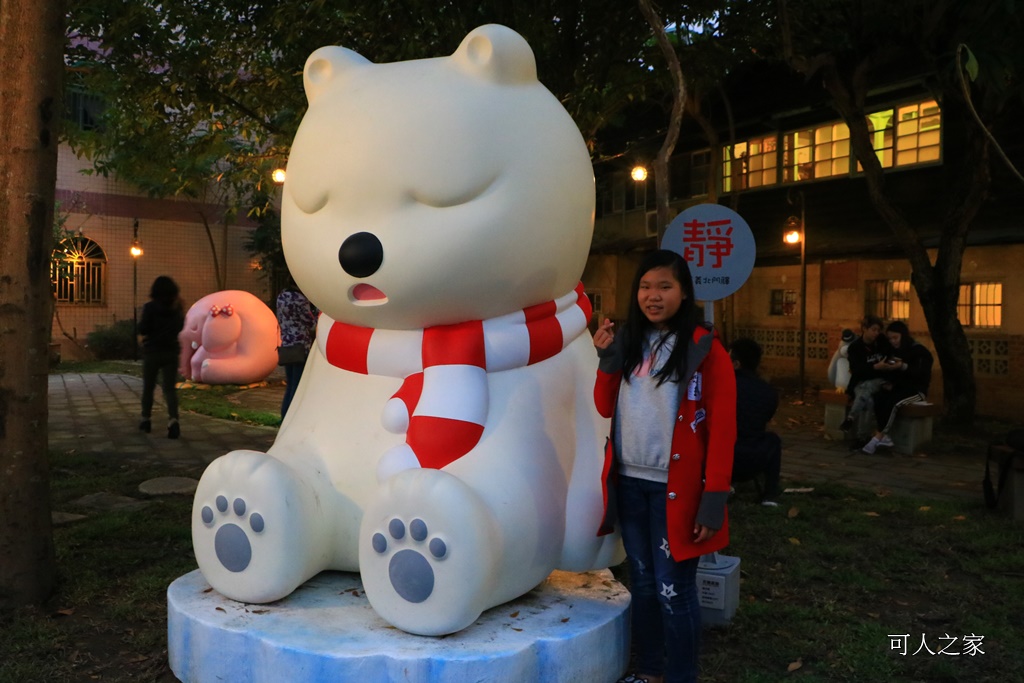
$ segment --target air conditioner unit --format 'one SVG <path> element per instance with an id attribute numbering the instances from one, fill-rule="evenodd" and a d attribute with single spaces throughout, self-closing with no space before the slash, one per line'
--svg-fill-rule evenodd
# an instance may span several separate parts
<path id="1" fill-rule="evenodd" d="M 657 211 L 646 211 L 646 234 L 648 237 L 653 236 L 657 236 L 658 230 Z"/>

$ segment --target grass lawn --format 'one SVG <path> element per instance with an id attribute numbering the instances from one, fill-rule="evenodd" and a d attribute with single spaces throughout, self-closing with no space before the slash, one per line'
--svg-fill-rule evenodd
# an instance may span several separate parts
<path id="1" fill-rule="evenodd" d="M 760 683 L 795 678 L 810 681 L 992 681 L 1024 681 L 1024 551 L 1024 528 L 973 503 L 924 501 L 816 483 L 812 493 L 783 496 L 784 506 L 771 510 L 740 500 L 730 506 L 732 542 L 726 553 L 742 557 L 741 606 L 730 628 L 707 630 L 702 658 L 705 681 Z M 964 637 L 981 636 L 979 654 L 965 654 L 978 639 Z M 908 647 L 904 656 L 894 644 Z M 921 648 L 922 639 L 935 656 Z"/>
<path id="2" fill-rule="evenodd" d="M 706 629 L 701 661 L 705 683 L 765 683 L 789 680 L 864 683 L 895 681 L 996 683 L 1024 681 L 1024 526 L 969 502 L 935 502 L 831 485 L 786 481 L 787 485 L 814 487 L 812 492 L 784 495 L 779 509 L 755 505 L 751 490 L 742 487 L 730 506 L 732 543 L 725 553 L 742 557 L 741 607 L 728 628 Z M 56 528 L 55 541 L 59 567 L 57 592 L 45 608 L 0 615 L 0 683 L 48 683 L 97 681 L 170 683 L 175 680 L 167 668 L 165 591 L 174 579 L 195 568 L 189 531 L 190 497 L 151 499 L 139 510 L 90 511 L 86 519 Z M 141 499 L 137 484 L 154 476 L 200 476 L 200 470 L 168 471 L 168 467 L 129 461 L 117 453 L 83 454 L 51 453 L 53 509 L 70 510 L 69 502 L 98 490 Z M 231 401 L 239 387 L 178 390 L 186 410 L 276 425 L 276 412 L 253 418 Z M 113 372 L 138 375 L 138 363 L 62 364 L 58 372 Z"/>
<path id="3" fill-rule="evenodd" d="M 797 679 L 809 681 L 870 681 L 999 682 L 1024 680 L 1024 659 L 1019 648 L 1024 639 L 1024 529 L 971 503 L 923 501 L 816 484 L 812 493 L 784 495 L 785 505 L 775 509 L 761 508 L 743 488 L 731 506 L 733 543 L 727 552 L 742 557 L 741 607 L 729 628 L 706 630 L 702 659 L 703 681 L 750 683 Z M 195 568 L 190 541 L 188 496 L 153 500 L 140 510 L 92 512 L 87 519 L 55 529 L 60 585 L 46 609 L 29 609 L 0 619 L 0 683 L 87 681 L 174 681 L 166 665 L 166 587 L 177 577 Z M 53 454 L 53 507 L 67 510 L 67 502 L 98 490 L 138 498 L 137 484 L 153 476 L 173 474 L 198 477 L 199 471 L 157 471 L 118 459 L 115 454 Z M 981 654 L 964 655 L 964 636 L 981 636 Z M 891 651 L 891 634 L 907 634 L 907 655 Z M 913 654 L 923 639 L 933 652 L 945 647 L 948 654 Z"/>

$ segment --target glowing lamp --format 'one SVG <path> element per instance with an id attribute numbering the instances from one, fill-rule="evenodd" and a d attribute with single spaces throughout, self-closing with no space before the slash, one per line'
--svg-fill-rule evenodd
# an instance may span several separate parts
<path id="1" fill-rule="evenodd" d="M 638 165 L 633 168 L 630 175 L 633 180 L 637 182 L 641 182 L 645 180 L 648 176 L 647 169 L 643 166 Z"/>

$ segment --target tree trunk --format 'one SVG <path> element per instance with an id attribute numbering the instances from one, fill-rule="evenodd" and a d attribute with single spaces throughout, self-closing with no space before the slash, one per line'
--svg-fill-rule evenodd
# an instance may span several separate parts
<path id="1" fill-rule="evenodd" d="M 987 138 L 965 120 L 963 105 L 948 96 L 943 102 L 944 135 L 947 141 L 945 163 L 956 170 L 950 174 L 952 190 L 946 193 L 950 207 L 941 228 L 940 241 L 933 264 L 917 232 L 884 190 L 884 171 L 873 149 L 862 104 L 864 100 L 859 72 L 869 67 L 865 61 L 848 82 L 842 78 L 834 64 L 827 63 L 820 67 L 825 88 L 833 98 L 833 105 L 849 126 L 851 147 L 862 166 L 871 202 L 882 219 L 892 231 L 911 264 L 911 281 L 919 299 L 942 372 L 946 422 L 969 425 L 975 417 L 976 386 L 970 350 L 966 336 L 957 316 L 960 275 L 967 234 L 985 199 L 990 183 L 990 163 Z M 954 150 L 950 140 L 960 134 L 962 148 Z"/>
<path id="2" fill-rule="evenodd" d="M 59 129 L 61 117 L 65 6 L 61 0 L 3 0 L 0 4 L 0 62 L 5 72 L 0 81 L 0 222 L 0 474 L 0 609 L 44 601 L 52 593 L 55 565 L 49 500 L 48 429 L 47 395 L 48 383 L 48 343 L 50 336 L 52 298 L 49 277 Z"/>
<path id="3" fill-rule="evenodd" d="M 655 179 L 655 187 L 659 244 L 669 221 L 669 204 L 671 192 L 668 165 L 679 136 L 686 96 L 685 85 L 679 60 L 674 48 L 668 39 L 664 24 L 653 9 L 650 0 L 637 0 L 640 10 L 651 27 L 656 41 L 666 59 L 672 85 L 673 103 L 665 139 L 653 164 Z"/>

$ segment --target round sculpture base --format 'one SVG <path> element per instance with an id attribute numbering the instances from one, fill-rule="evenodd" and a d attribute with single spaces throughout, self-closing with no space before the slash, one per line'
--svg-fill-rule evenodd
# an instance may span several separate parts
<path id="1" fill-rule="evenodd" d="M 537 588 L 515 600 L 488 610 L 470 628 L 442 638 L 411 635 L 388 624 L 374 612 L 365 596 L 358 574 L 322 572 L 283 600 L 265 605 L 244 604 L 227 599 L 212 589 L 197 569 L 173 582 L 168 590 L 168 648 L 171 670 L 184 683 L 220 682 L 251 683 L 365 681 L 371 682 L 454 683 L 485 681 L 493 683 L 610 683 L 618 679 L 628 664 L 628 592 L 607 570 L 583 573 L 555 572 Z"/>

